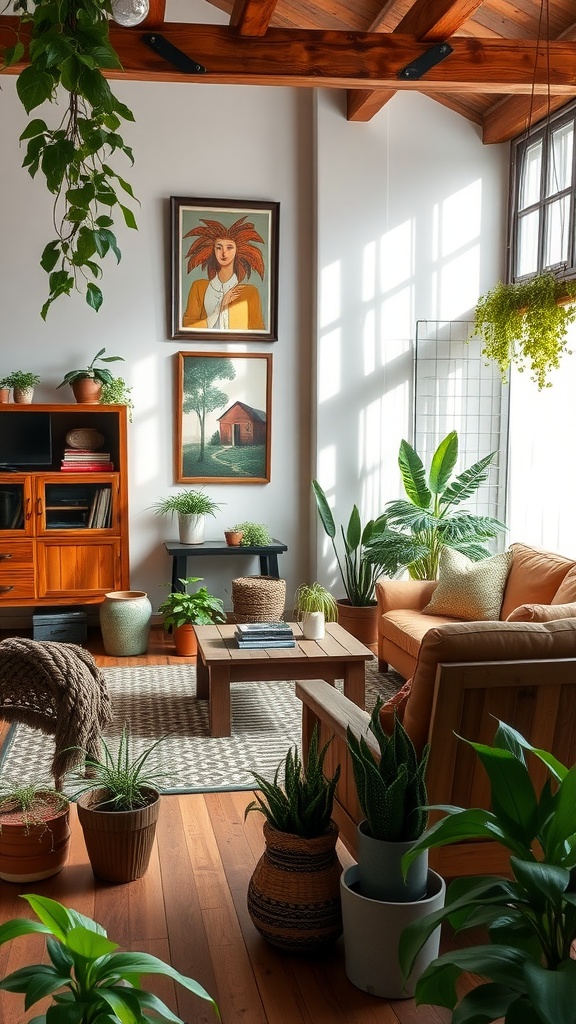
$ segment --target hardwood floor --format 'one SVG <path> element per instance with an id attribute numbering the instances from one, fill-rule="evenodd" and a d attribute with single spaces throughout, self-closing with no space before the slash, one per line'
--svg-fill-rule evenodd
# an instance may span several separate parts
<path id="1" fill-rule="evenodd" d="M 439 1024 L 450 1020 L 449 1012 L 433 1007 L 415 1007 L 413 1000 L 387 1002 L 360 992 L 345 978 L 343 940 L 316 956 L 302 957 L 278 952 L 260 937 L 249 919 L 245 897 L 249 879 L 263 848 L 261 815 L 252 813 L 244 822 L 244 810 L 252 795 L 246 791 L 164 796 L 151 864 L 144 878 L 118 887 L 94 880 L 75 813 L 72 807 L 72 845 L 69 863 L 59 875 L 27 887 L 0 881 L 0 923 L 16 916 L 33 916 L 19 895 L 30 890 L 53 897 L 98 921 L 123 948 L 153 952 L 183 973 L 200 981 L 218 1002 L 223 1024 Z M 206 1004 L 165 979 L 151 978 L 145 982 L 189 1024 L 208 1024 L 216 1019 Z M 181 663 L 160 630 L 153 630 L 148 654 L 140 658 L 110 658 L 103 653 L 98 637 L 87 644 L 100 665 Z M 43 937 L 32 935 L 0 947 L 0 976 L 43 957 Z M 23 1024 L 40 1011 L 38 1006 L 24 1015 L 22 995 L 0 993 L 0 1023 Z M 344 867 L 351 861 L 343 846 L 339 852 Z"/>

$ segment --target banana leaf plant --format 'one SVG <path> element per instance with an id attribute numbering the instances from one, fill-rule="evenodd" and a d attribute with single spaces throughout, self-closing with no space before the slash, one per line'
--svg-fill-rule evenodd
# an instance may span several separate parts
<path id="1" fill-rule="evenodd" d="M 491 790 L 491 810 L 439 806 L 446 815 L 429 828 L 403 859 L 404 870 L 421 851 L 463 840 L 492 839 L 510 851 L 511 878 L 494 876 L 455 879 L 448 888 L 444 909 L 406 928 L 399 947 L 402 970 L 407 978 L 419 949 L 439 923 L 447 919 L 456 931 L 487 925 L 489 942 L 442 954 L 424 972 L 416 985 L 415 1002 L 443 1006 L 453 1010 L 452 1024 L 488 1024 L 501 1018 L 508 1024 L 573 1024 L 576 1020 L 576 962 L 571 953 L 576 934 L 576 766 L 567 769 L 552 754 L 531 745 L 519 732 L 500 721 L 493 746 L 470 742 L 488 773 Z M 549 774 L 538 797 L 526 766 L 524 750 L 544 763 Z M 485 980 L 461 998 L 456 985 L 463 971 L 479 975 Z"/>
<path id="2" fill-rule="evenodd" d="M 494 538 L 507 527 L 495 518 L 479 515 L 458 507 L 474 495 L 487 478 L 498 453 L 492 452 L 458 475 L 452 476 L 458 457 L 458 434 L 453 430 L 441 441 L 432 458 L 428 475 L 420 456 L 406 440 L 401 441 L 398 462 L 407 499 L 388 502 L 379 520 L 380 528 L 366 539 L 365 558 L 387 575 L 394 577 L 406 568 L 412 579 L 437 580 L 440 553 L 443 546 L 454 548 L 474 561 L 487 557 L 492 553 L 485 545 L 486 541 Z"/>
<path id="3" fill-rule="evenodd" d="M 109 939 L 105 930 L 96 922 L 50 898 L 32 894 L 23 896 L 39 919 L 16 918 L 0 925 L 0 945 L 22 936 L 40 933 L 47 936 L 48 962 L 22 967 L 0 980 L 0 990 L 24 994 L 26 1011 L 44 998 L 51 997 L 52 1002 L 46 1012 L 32 1019 L 29 1024 L 138 1024 L 150 1024 L 161 1021 L 167 1024 L 183 1024 L 182 1020 L 161 999 L 141 987 L 140 975 L 161 975 L 171 979 L 210 1004 L 216 1018 L 221 1019 L 215 1002 L 202 986 L 153 955 L 137 952 L 118 952 L 118 945 Z"/>

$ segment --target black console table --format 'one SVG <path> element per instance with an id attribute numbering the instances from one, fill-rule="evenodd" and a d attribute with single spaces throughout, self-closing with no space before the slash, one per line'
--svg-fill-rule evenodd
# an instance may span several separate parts
<path id="1" fill-rule="evenodd" d="M 246 545 L 230 546 L 224 541 L 206 541 L 200 544 L 186 544 L 176 541 L 166 541 L 165 546 L 167 553 L 173 558 L 172 579 L 172 591 L 183 591 L 179 580 L 187 577 L 187 558 L 206 556 L 254 555 L 259 556 L 260 574 L 273 577 L 279 579 L 278 560 L 278 554 L 288 550 L 287 546 L 274 538 L 271 544 L 263 546 L 250 546 Z"/>

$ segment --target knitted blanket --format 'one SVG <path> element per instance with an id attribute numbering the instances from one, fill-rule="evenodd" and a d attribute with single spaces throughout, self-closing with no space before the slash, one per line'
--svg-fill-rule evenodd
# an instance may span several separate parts
<path id="1" fill-rule="evenodd" d="M 102 730 L 112 720 L 112 712 L 104 675 L 98 668 L 91 654 L 77 645 L 46 641 L 38 641 L 17 637 L 0 641 L 0 717 L 10 722 L 21 722 L 55 737 L 55 748 L 51 769 L 57 790 L 61 787 L 64 775 L 83 761 L 86 755 L 99 758 L 101 751 L 100 739 Z"/>

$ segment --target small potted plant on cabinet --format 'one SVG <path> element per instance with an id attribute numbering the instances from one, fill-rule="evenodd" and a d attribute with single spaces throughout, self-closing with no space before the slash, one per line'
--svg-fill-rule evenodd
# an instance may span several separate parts
<path id="1" fill-rule="evenodd" d="M 93 358 L 86 368 L 68 371 L 57 388 L 67 385 L 71 386 L 75 398 L 78 403 L 89 404 L 99 404 L 101 397 L 103 384 L 112 382 L 113 376 L 109 370 L 104 367 L 94 366 L 98 362 L 105 362 L 124 361 L 123 357 L 117 356 L 104 356 L 106 349 L 102 347 Z"/>
<path id="2" fill-rule="evenodd" d="M 14 397 L 14 402 L 20 404 L 31 404 L 33 399 L 34 391 L 35 387 L 40 383 L 41 377 L 37 374 L 21 370 L 12 372 L 4 381 L 6 387 L 12 388 Z"/>
<path id="3" fill-rule="evenodd" d="M 330 779 L 324 773 L 324 762 L 330 741 L 319 752 L 316 728 L 313 732 L 304 768 L 296 748 L 291 748 L 276 770 L 273 782 L 254 772 L 254 777 L 262 793 L 246 807 L 245 818 L 252 810 L 261 811 L 265 818 L 263 829 L 266 848 L 251 877 L 248 890 L 248 908 L 253 924 L 270 943 L 285 950 L 303 952 L 313 951 L 338 938 L 342 930 L 339 890 L 340 865 L 335 848 L 339 830 L 332 818 L 333 799 L 340 772 L 339 764 Z"/>
<path id="4" fill-rule="evenodd" d="M 197 653 L 197 644 L 194 625 L 207 625 L 226 622 L 226 617 L 222 601 L 209 593 L 206 587 L 197 588 L 192 594 L 187 591 L 188 585 L 202 582 L 202 578 L 190 577 L 178 580 L 185 590 L 171 592 L 157 610 L 164 616 L 164 629 L 172 631 L 177 654 L 181 656 L 194 657 Z"/>
<path id="5" fill-rule="evenodd" d="M 243 536 L 243 531 L 235 527 L 231 527 L 224 531 L 225 535 L 225 539 L 228 546 L 238 546 L 241 544 Z"/>
<path id="6" fill-rule="evenodd" d="M 199 544 L 204 542 L 205 522 L 207 515 L 214 516 L 221 506 L 202 490 L 189 489 L 178 492 L 154 503 L 151 507 L 157 515 L 172 514 L 177 514 L 179 525 L 179 538 L 182 544 Z"/>
<path id="7" fill-rule="evenodd" d="M 50 877 L 60 871 L 67 861 L 70 839 L 69 816 L 69 802 L 66 796 L 45 783 L 16 784 L 3 779 L 0 785 L 0 878 L 6 881 L 28 883 Z"/>
<path id="8" fill-rule="evenodd" d="M 112 376 L 109 381 L 103 381 L 100 399 L 101 404 L 123 405 L 127 406 L 129 422 L 132 422 L 134 406 L 132 399 L 132 387 L 127 385 L 126 381 L 121 377 L 114 377 Z"/>
<path id="9" fill-rule="evenodd" d="M 84 776 L 76 772 L 70 777 L 81 785 L 74 794 L 77 804 L 78 814 L 94 876 L 116 884 L 131 881 L 144 874 L 147 869 L 154 839 L 160 804 L 160 794 L 155 783 L 166 774 L 160 770 L 150 770 L 148 763 L 150 756 L 162 739 L 157 740 L 139 754 L 134 753 L 128 726 L 124 725 L 115 757 L 106 742 L 102 740 L 103 756 L 97 759 L 84 750 Z"/>
<path id="10" fill-rule="evenodd" d="M 9 377 L 5 377 L 0 380 L 0 403 L 5 404 L 9 403 L 10 397 L 10 388 Z"/>
<path id="11" fill-rule="evenodd" d="M 248 521 L 244 521 L 235 525 L 232 530 L 242 533 L 242 537 L 240 542 L 242 546 L 266 546 L 272 544 L 272 537 L 267 527 L 263 524 Z"/>
<path id="12" fill-rule="evenodd" d="M 219 1016 L 215 1002 L 198 982 L 181 974 L 152 954 L 118 950 L 118 944 L 109 940 L 104 928 L 84 915 L 44 896 L 30 894 L 22 896 L 39 919 L 17 918 L 0 925 L 0 946 L 19 937 L 40 933 L 47 936 L 47 956 L 41 964 L 22 967 L 0 980 L 0 989 L 26 995 L 26 1010 L 47 997 L 52 998 L 47 1014 L 33 1018 L 38 1022 L 47 1020 L 75 1022 L 79 1024 L 100 1020 L 109 1022 L 162 1020 L 180 1024 L 185 1023 L 156 996 L 146 991 L 141 984 L 141 975 L 160 975 L 170 979 L 211 1004 L 215 1014 Z M 152 1009 L 154 1018 L 147 1012 Z"/>
<path id="13" fill-rule="evenodd" d="M 296 591 L 294 602 L 294 613 L 296 620 L 301 622 L 303 634 L 306 639 L 321 639 L 325 634 L 325 622 L 338 622 L 338 605 L 332 594 L 318 582 L 310 584 L 301 584 Z"/>

